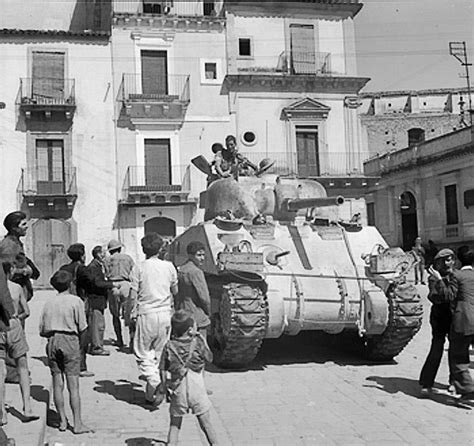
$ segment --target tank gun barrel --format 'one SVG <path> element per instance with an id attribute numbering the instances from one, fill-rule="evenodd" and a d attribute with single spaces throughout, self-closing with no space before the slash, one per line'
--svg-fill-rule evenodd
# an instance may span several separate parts
<path id="1" fill-rule="evenodd" d="M 334 197 L 315 198 L 293 199 L 289 199 L 285 200 L 282 204 L 283 211 L 288 212 L 296 211 L 300 209 L 315 207 L 323 207 L 336 205 L 340 205 L 344 203 L 344 197 L 340 196 Z"/>

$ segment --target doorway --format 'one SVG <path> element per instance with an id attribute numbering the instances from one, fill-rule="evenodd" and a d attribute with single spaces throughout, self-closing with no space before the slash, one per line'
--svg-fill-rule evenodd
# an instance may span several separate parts
<path id="1" fill-rule="evenodd" d="M 37 104 L 47 104 L 62 103 L 65 97 L 64 93 L 65 83 L 65 53 L 52 51 L 38 51 L 36 50 L 32 52 L 32 97 Z"/>
<path id="2" fill-rule="evenodd" d="M 72 231 L 71 225 L 68 221 L 53 219 L 39 219 L 32 224 L 33 260 L 38 267 L 41 273 L 40 278 L 35 282 L 35 286 L 46 288 L 50 287 L 49 281 L 52 275 L 63 265 L 70 262 L 67 253 L 67 249 L 71 243 Z"/>
<path id="3" fill-rule="evenodd" d="M 142 94 L 168 95 L 168 78 L 167 55 L 167 51 L 158 51 L 142 50 L 141 53 L 142 87 Z"/>
<path id="4" fill-rule="evenodd" d="M 319 153 L 318 134 L 317 127 L 297 127 L 296 132 L 297 165 L 297 172 L 299 177 L 318 176 L 320 175 L 320 164 Z"/>
<path id="5" fill-rule="evenodd" d="M 418 236 L 417 207 L 415 196 L 410 191 L 404 191 L 400 197 L 400 207 L 402 226 L 402 246 L 405 251 L 411 250 L 414 245 L 415 240 Z"/>
<path id="6" fill-rule="evenodd" d="M 166 239 L 173 239 L 176 235 L 176 224 L 174 220 L 164 217 L 155 217 L 148 220 L 144 222 L 144 233 L 146 234 L 151 232 L 155 232 L 159 234 Z"/>
<path id="7" fill-rule="evenodd" d="M 145 159 L 145 186 L 154 186 L 171 185 L 171 168 L 170 161 L 171 157 L 170 150 L 170 139 L 145 139 L 144 143 L 145 153 L 144 157 Z"/>
<path id="8" fill-rule="evenodd" d="M 61 194 L 65 194 L 65 181 L 66 183 L 64 164 L 64 144 L 63 140 L 42 140 L 38 139 L 36 142 L 36 167 L 37 193 L 41 195 Z"/>

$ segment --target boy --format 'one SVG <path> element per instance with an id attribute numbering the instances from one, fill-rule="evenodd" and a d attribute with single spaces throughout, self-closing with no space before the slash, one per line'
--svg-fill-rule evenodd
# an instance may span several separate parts
<path id="1" fill-rule="evenodd" d="M 217 436 L 211 423 L 210 414 L 211 404 L 204 385 L 203 374 L 205 363 L 212 361 L 212 354 L 204 338 L 196 330 L 196 324 L 190 313 L 184 310 L 177 310 L 171 320 L 171 338 L 166 344 L 160 362 L 160 373 L 162 386 L 159 390 L 170 395 L 170 425 L 168 439 L 168 445 L 177 445 L 183 416 L 190 410 L 197 416 L 200 426 L 207 438 L 210 445 L 217 445 Z"/>
<path id="2" fill-rule="evenodd" d="M 48 300 L 44 306 L 40 321 L 40 335 L 48 338 L 47 349 L 48 362 L 53 378 L 53 393 L 55 405 L 60 417 L 59 431 L 65 431 L 68 426 L 65 410 L 63 391 L 65 374 L 74 420 L 73 434 L 80 434 L 93 431 L 82 423 L 79 389 L 80 361 L 81 357 L 80 348 L 80 337 L 85 335 L 87 326 L 83 301 L 77 296 L 70 294 L 70 288 L 73 278 L 69 272 L 60 269 L 52 276 L 50 283 L 59 293 Z"/>
<path id="3" fill-rule="evenodd" d="M 28 304 L 24 290 L 20 285 L 12 281 L 12 265 L 8 262 L 3 262 L 3 268 L 7 281 L 8 288 L 12 299 L 15 312 L 13 316 L 17 318 L 21 323 L 23 331 L 25 327 L 25 319 L 30 316 L 30 312 Z"/>
<path id="4" fill-rule="evenodd" d="M 23 412 L 22 421 L 26 422 L 31 421 L 38 420 L 40 417 L 34 414 L 31 407 L 30 386 L 30 379 L 27 358 L 28 346 L 24 332 L 18 319 L 15 315 L 15 307 L 8 288 L 7 282 L 3 268 L 0 268 L 0 301 L 1 305 L 0 344 L 0 410 L 1 414 L 0 423 L 1 426 L 7 424 L 7 418 L 5 408 L 5 381 L 7 373 L 5 362 L 8 354 L 14 361 L 19 378 L 20 389 L 23 401 Z"/>

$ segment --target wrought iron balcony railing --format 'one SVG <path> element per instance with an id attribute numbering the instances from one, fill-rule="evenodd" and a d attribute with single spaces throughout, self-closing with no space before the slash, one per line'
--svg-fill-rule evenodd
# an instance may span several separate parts
<path id="1" fill-rule="evenodd" d="M 218 1 L 193 0 L 195 1 L 167 0 L 113 0 L 113 13 L 118 14 L 143 15 L 161 15 L 184 16 L 207 16 L 211 17 L 219 15 L 220 7 Z"/>
<path id="2" fill-rule="evenodd" d="M 332 74 L 331 65 L 331 53 L 317 52 L 283 51 L 279 56 L 277 71 L 289 74 Z"/>
<path id="3" fill-rule="evenodd" d="M 22 169 L 20 180 L 17 187 L 17 196 L 20 205 L 25 197 L 58 197 L 77 196 L 76 167 L 66 169 L 59 169 L 52 172 L 48 175 L 46 172 L 39 169 L 32 170 L 28 169 Z"/>
<path id="4" fill-rule="evenodd" d="M 17 105 L 24 106 L 75 106 L 75 79 L 40 78 L 32 77 L 34 78 L 20 78 L 20 85 L 17 97 Z"/>
<path id="5" fill-rule="evenodd" d="M 122 102 L 135 102 L 139 103 L 160 102 L 169 102 L 176 101 L 189 104 L 190 96 L 189 75 L 169 75 L 160 81 L 144 82 L 142 76 L 134 73 L 123 73 L 122 80 L 117 99 Z"/>
<path id="6" fill-rule="evenodd" d="M 143 196 L 154 196 L 162 197 L 162 201 L 182 201 L 189 194 L 191 186 L 190 175 L 190 164 L 184 165 L 172 165 L 167 167 L 161 166 L 129 166 L 126 173 L 122 191 L 122 201 L 134 201 L 136 197 Z"/>
<path id="7" fill-rule="evenodd" d="M 262 159 L 268 158 L 276 162 L 268 172 L 280 175 L 294 175 L 300 177 L 329 176 L 340 176 L 363 175 L 363 161 L 369 157 L 368 152 L 363 152 L 351 154 L 344 152 L 332 152 L 322 151 L 312 156 L 308 156 L 304 159 L 298 159 L 297 153 L 267 152 L 243 152 L 241 153 L 257 166 Z"/>

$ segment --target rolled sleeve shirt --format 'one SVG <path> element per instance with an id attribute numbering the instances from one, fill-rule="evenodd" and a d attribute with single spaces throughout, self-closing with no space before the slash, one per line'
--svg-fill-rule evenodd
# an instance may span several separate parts
<path id="1" fill-rule="evenodd" d="M 136 302 L 137 314 L 140 315 L 158 311 L 171 311 L 173 302 L 171 288 L 177 285 L 178 281 L 176 269 L 172 263 L 154 256 L 135 266 L 132 271 L 132 288 L 137 292 Z"/>

